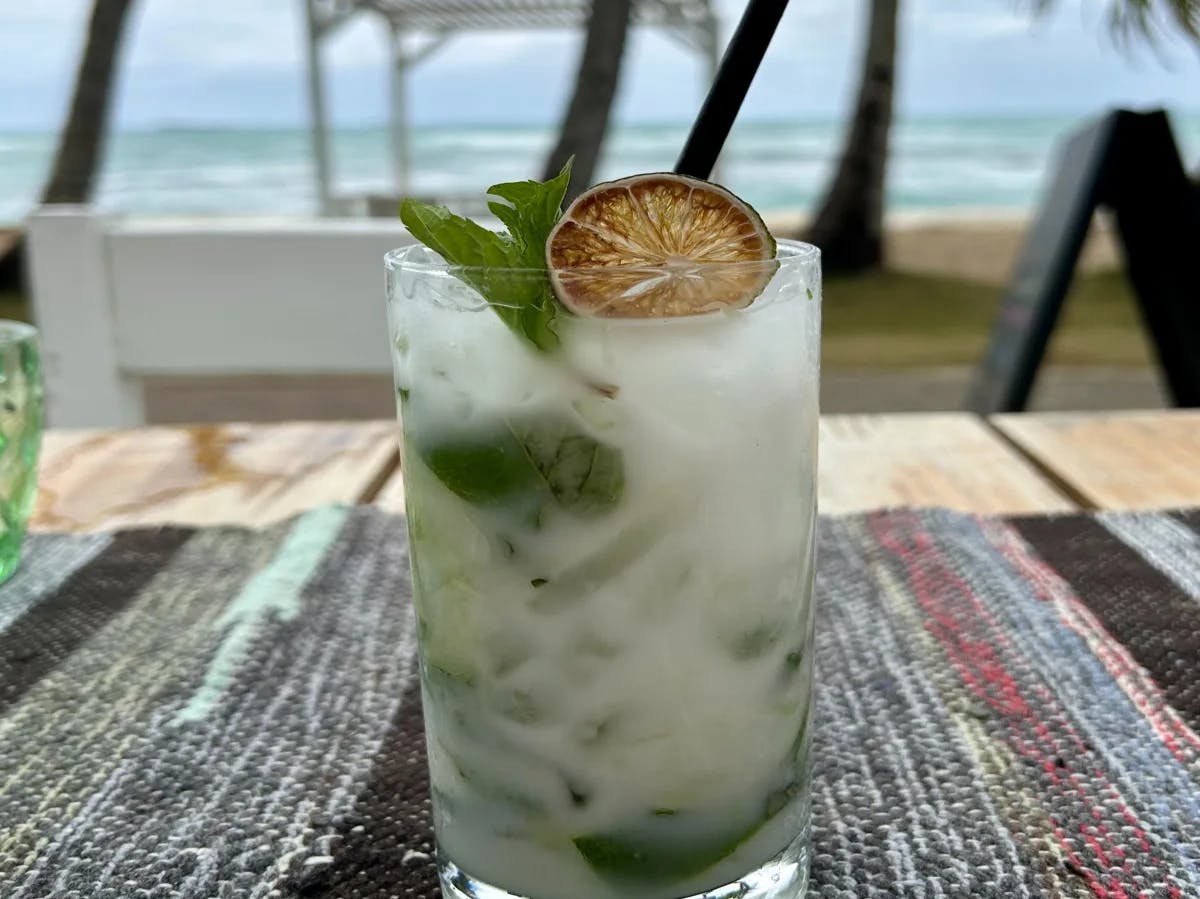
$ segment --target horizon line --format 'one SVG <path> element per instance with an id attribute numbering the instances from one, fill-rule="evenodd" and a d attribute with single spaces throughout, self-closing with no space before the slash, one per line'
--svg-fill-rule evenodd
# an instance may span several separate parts
<path id="1" fill-rule="evenodd" d="M 967 110 L 958 111 L 897 113 L 894 122 L 918 121 L 1034 121 L 1076 117 L 1083 120 L 1099 116 L 1113 107 L 1104 108 L 1018 111 L 1011 109 L 983 112 Z M 228 131 L 253 132 L 305 131 L 310 128 L 307 122 L 252 124 L 235 122 L 182 120 L 138 124 L 110 129 L 111 134 L 136 134 L 178 131 Z M 489 129 L 557 129 L 558 122 L 532 121 L 475 121 L 411 123 L 412 130 Z M 779 116 L 756 116 L 742 120 L 739 124 L 760 125 L 833 124 L 845 122 L 845 116 L 831 114 L 787 117 Z M 614 129 L 631 128 L 690 128 L 691 122 L 685 118 L 675 119 L 639 119 L 613 123 Z M 0 125 L 0 134 L 49 134 L 58 132 L 60 126 Z M 330 131 L 366 131 L 389 127 L 386 120 L 334 123 Z M 1165 104 L 1157 107 L 1139 105 L 1137 109 L 1166 108 L 1171 114 L 1189 116 L 1200 115 L 1200 107 L 1192 109 L 1172 109 Z"/>

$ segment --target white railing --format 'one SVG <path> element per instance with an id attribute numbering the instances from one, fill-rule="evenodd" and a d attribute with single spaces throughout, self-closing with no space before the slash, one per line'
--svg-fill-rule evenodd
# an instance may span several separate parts
<path id="1" fill-rule="evenodd" d="M 56 426 L 108 426 L 141 424 L 145 420 L 141 380 L 150 375 L 337 374 L 387 372 L 389 365 L 382 256 L 388 249 L 413 241 L 398 221 L 364 220 L 255 221 L 251 220 L 166 221 L 108 218 L 83 207 L 58 206 L 41 209 L 29 226 L 34 315 L 42 335 L 49 419 Z"/>

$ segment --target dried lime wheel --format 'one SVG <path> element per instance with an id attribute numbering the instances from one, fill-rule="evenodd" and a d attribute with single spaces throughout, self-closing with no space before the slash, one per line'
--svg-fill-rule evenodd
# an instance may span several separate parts
<path id="1" fill-rule="evenodd" d="M 547 239 L 546 259 L 555 293 L 565 307 L 580 316 L 620 318 L 658 318 L 688 316 L 747 306 L 759 295 L 774 273 L 776 245 L 763 221 L 751 206 L 717 185 L 691 177 L 663 173 L 634 176 L 598 185 L 579 196 L 567 209 Z"/>

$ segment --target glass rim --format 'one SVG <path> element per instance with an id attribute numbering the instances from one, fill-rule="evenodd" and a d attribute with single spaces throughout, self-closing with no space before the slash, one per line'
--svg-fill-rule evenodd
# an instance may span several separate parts
<path id="1" fill-rule="evenodd" d="M 32 324 L 15 320 L 0 319 L 0 345 L 13 345 L 36 339 L 39 331 Z"/>
<path id="2" fill-rule="evenodd" d="M 437 274 L 452 274 L 458 272 L 502 271 L 517 275 L 524 274 L 542 276 L 548 271 L 544 268 L 521 267 L 471 266 L 453 265 L 437 257 L 436 251 L 418 242 L 389 250 L 384 256 L 385 267 L 390 270 L 403 269 L 414 273 Z M 783 269 L 810 264 L 821 259 L 821 250 L 812 244 L 790 239 L 778 239 L 777 244 L 777 256 L 768 260 L 702 263 L 695 266 L 695 270 L 702 272 L 750 270 L 772 265 Z M 578 267 L 555 269 L 556 274 L 567 275 L 595 276 L 613 272 L 660 271 L 656 266 L 631 266 L 607 267 Z M 417 261 L 407 258 L 415 252 L 426 252 L 435 257 L 436 261 Z"/>

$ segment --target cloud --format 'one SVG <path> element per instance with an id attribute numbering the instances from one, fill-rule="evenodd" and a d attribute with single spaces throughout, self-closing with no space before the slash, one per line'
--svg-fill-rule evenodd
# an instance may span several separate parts
<path id="1" fill-rule="evenodd" d="M 1106 35 L 1094 0 L 1065 0 L 1057 14 L 1034 23 L 1016 0 L 903 0 L 899 93 L 902 109 L 917 113 L 1096 108 L 1118 100 L 1200 107 L 1200 57 L 1176 38 L 1166 44 L 1174 69 L 1164 68 L 1152 52 L 1121 56 Z M 151 125 L 165 121 L 285 125 L 305 120 L 303 27 L 300 0 L 137 0 L 127 40 L 116 113 L 121 126 Z M 459 36 L 411 73 L 410 105 L 416 122 L 555 121 L 559 115 L 575 69 L 582 34 L 563 31 L 470 33 Z M 744 108 L 745 117 L 802 118 L 838 116 L 847 106 L 856 86 L 866 0 L 807 0 L 790 4 Z M 91 0 L 0 0 L 0 127 L 53 127 L 65 107 Z M 704 90 L 705 64 L 657 31 L 640 28 L 631 42 L 618 110 L 622 120 L 685 120 L 693 115 Z M 326 46 L 331 107 L 342 122 L 379 121 L 386 111 L 385 35 L 379 24 L 364 14 L 336 34 Z M 746 0 L 715 0 L 725 38 L 731 33 Z"/>
<path id="2" fill-rule="evenodd" d="M 88 4 L 82 0 L 40 0 L 36 3 L 13 4 L 3 12 L 3 20 L 6 29 L 48 26 L 55 27 L 67 20 L 77 18 L 82 20 L 88 12 Z"/>
<path id="3" fill-rule="evenodd" d="M 960 10 L 955 10 L 932 16 L 925 22 L 931 33 L 951 37 L 984 38 L 1027 33 L 1031 26 L 1028 20 L 1010 14 Z"/>
<path id="4" fill-rule="evenodd" d="M 162 0 L 145 0 L 140 5 L 132 35 L 127 63 L 131 70 L 158 69 L 165 66 L 200 67 L 213 71 L 250 68 L 275 69 L 299 65 L 302 60 L 300 5 L 296 0 L 255 0 L 248 2 L 233 0 L 208 0 L 202 3 L 175 3 Z"/>

